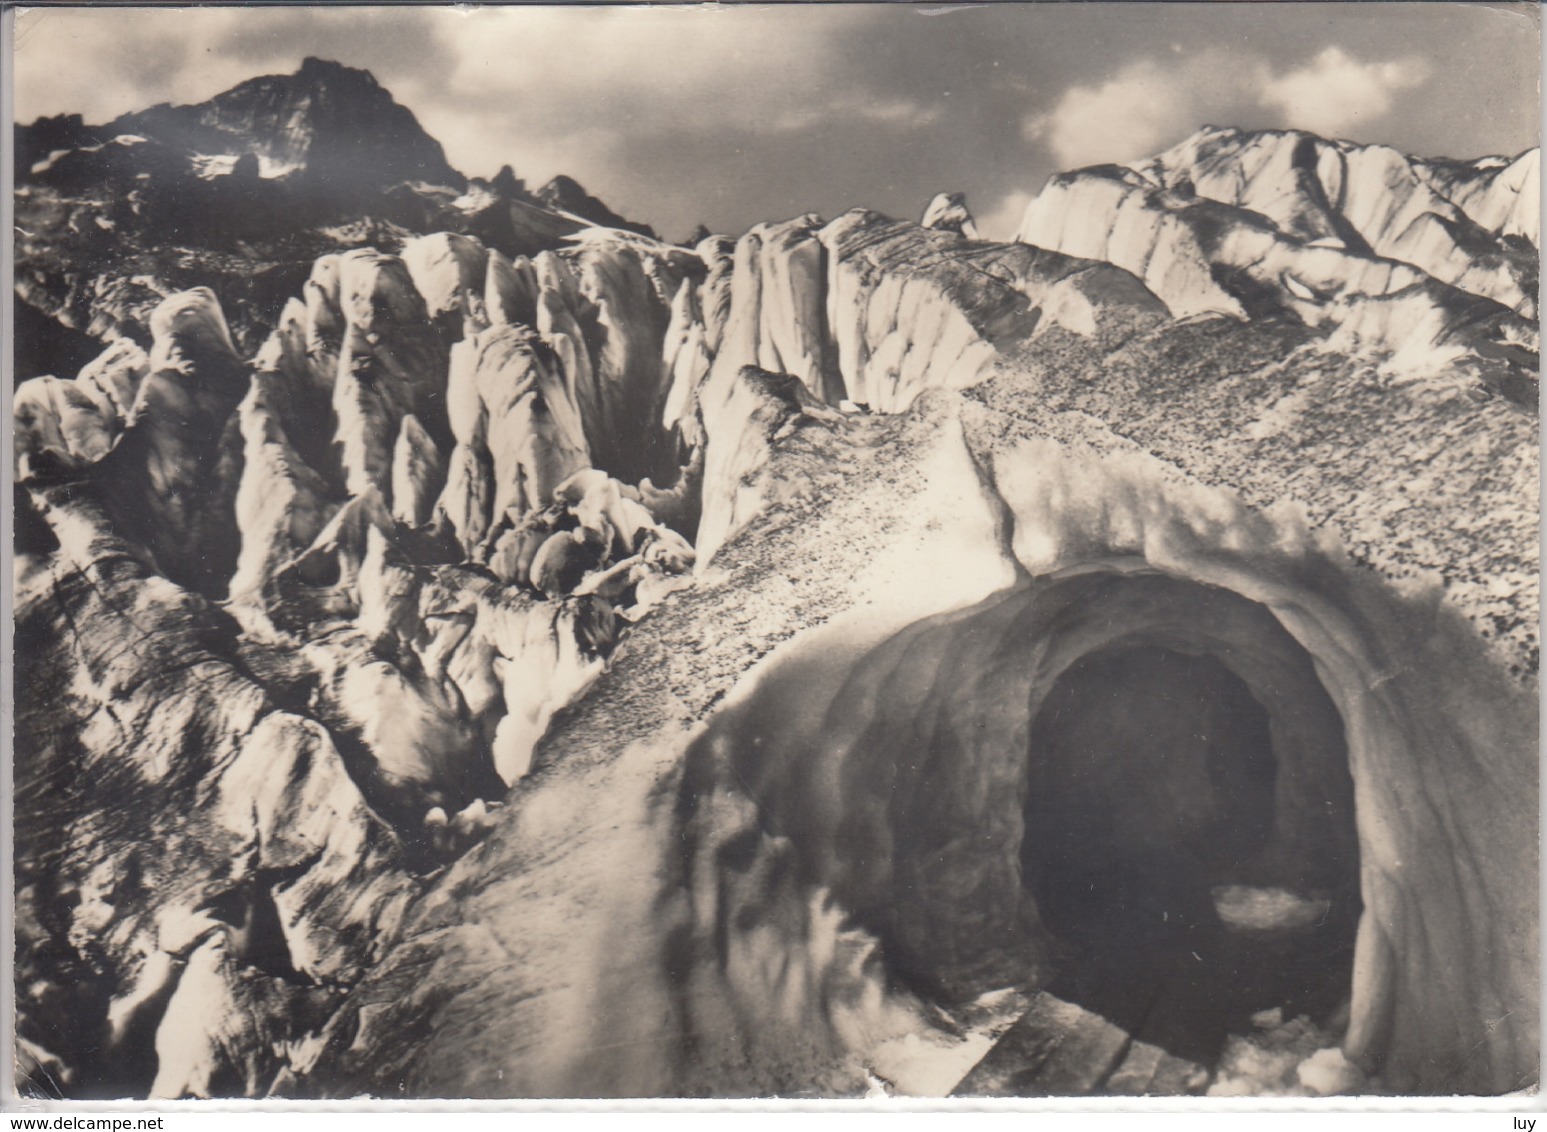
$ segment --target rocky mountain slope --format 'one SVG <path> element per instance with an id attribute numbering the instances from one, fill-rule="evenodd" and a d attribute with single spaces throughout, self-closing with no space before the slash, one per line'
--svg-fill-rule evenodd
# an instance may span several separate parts
<path id="1" fill-rule="evenodd" d="M 468 180 L 447 163 L 440 144 L 422 130 L 411 111 L 400 105 L 369 74 L 328 61 L 308 57 L 295 75 L 255 77 L 201 104 L 185 106 L 162 105 L 120 117 L 100 131 L 108 137 L 137 134 L 211 159 L 256 156 L 261 175 L 273 176 L 293 170 L 302 182 L 338 197 L 409 182 L 464 189 Z"/>
<path id="2" fill-rule="evenodd" d="M 21 1084 L 40 1096 L 599 1096 L 982 1091 L 1508 1092 L 1535 1079 L 1537 619 L 1536 158 L 1440 163 L 1298 135 L 1207 130 L 1151 162 L 1056 177 L 1031 205 L 1017 243 L 981 242 L 962 199 L 942 193 L 917 225 L 864 210 L 771 223 L 680 249 L 626 225 L 570 181 L 528 195 L 512 175 L 463 185 L 387 92 L 359 72 L 310 60 L 297 76 L 253 80 L 198 108 L 157 108 L 95 132 L 68 120 L 34 124 L 17 213 L 39 223 L 20 255 L 18 298 L 106 340 L 100 356 L 17 387 L 17 992 Z M 1110 997 L 1134 966 L 1098 954 L 1101 936 L 1200 957 L 1163 1008 L 1128 1016 Z M 1190 682 L 1259 723 L 1196 749 L 1154 655 L 1191 658 Z M 1060 885 L 1095 861 L 1165 923 L 1081 921 Z M 1144 844 L 1056 822 L 1079 806 L 1132 817 L 1132 782 L 1145 782 Z M 237 200 L 317 208 L 292 230 L 236 237 Z M 1054 1077 L 1025 1061 L 1047 1025 L 1096 1043 Z M 1111 754 L 1088 788 L 1065 772 L 1084 742 Z M 1085 665 L 1127 712 L 1082 707 Z M 1166 771 L 1142 760 L 1164 719 L 1176 737 Z M 73 358 L 74 340 L 20 345 L 32 358 Z"/>
<path id="3" fill-rule="evenodd" d="M 591 223 L 610 224 L 649 235 L 648 227 L 627 223 L 565 176 L 531 193 L 507 166 L 492 178 L 470 178 L 448 165 L 441 147 L 369 72 L 310 57 L 295 74 L 259 76 L 198 105 L 159 105 L 97 126 L 67 114 L 15 127 L 17 246 L 16 293 L 31 330 L 17 342 L 16 375 L 21 378 L 57 372 L 83 334 L 101 343 L 125 336 L 148 348 L 144 328 L 153 306 L 169 295 L 197 284 L 216 288 L 236 343 L 250 356 L 272 330 L 285 300 L 299 290 L 319 255 L 360 247 L 396 252 L 412 235 L 446 231 L 471 234 L 507 255 L 533 254 Z"/>

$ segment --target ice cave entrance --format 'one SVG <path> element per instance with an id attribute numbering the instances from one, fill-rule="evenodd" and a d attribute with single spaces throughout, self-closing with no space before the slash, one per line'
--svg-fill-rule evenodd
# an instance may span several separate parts
<path id="1" fill-rule="evenodd" d="M 1282 781 L 1302 771 L 1276 754 L 1271 714 L 1242 677 L 1210 652 L 1146 641 L 1104 647 L 1072 662 L 1042 695 L 1031 722 L 1020 875 L 1045 928 L 1057 942 L 1048 991 L 1102 1015 L 1134 1036 L 1190 1060 L 1213 1065 L 1227 1033 L 1250 1031 L 1252 1014 L 1278 1007 L 1288 1019 L 1304 1013 L 1322 1025 L 1335 1015 L 1348 993 L 1359 904 L 1353 832 L 1324 841 L 1285 837 Z M 1296 713 L 1336 720 L 1336 711 L 1319 685 L 1290 707 Z"/>

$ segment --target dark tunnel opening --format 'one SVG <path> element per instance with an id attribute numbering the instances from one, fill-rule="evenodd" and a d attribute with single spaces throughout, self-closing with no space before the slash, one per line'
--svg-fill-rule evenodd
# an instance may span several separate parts
<path id="1" fill-rule="evenodd" d="M 1206 1066 L 1216 1063 L 1227 1033 L 1250 1032 L 1252 1014 L 1278 1007 L 1286 1019 L 1303 1014 L 1320 1026 L 1334 1020 L 1349 991 L 1358 910 L 1356 861 L 1338 860 L 1339 880 L 1327 886 L 1328 862 L 1319 862 L 1299 872 L 1321 881 L 1316 889 L 1290 882 L 1274 842 L 1281 764 L 1274 750 L 1270 713 L 1227 665 L 1213 656 L 1148 644 L 1113 646 L 1081 657 L 1061 673 L 1035 712 L 1028 743 L 1030 759 L 1021 860 L 1022 880 L 1056 946 L 1048 992 L 1094 1011 L 1141 1040 Z"/>

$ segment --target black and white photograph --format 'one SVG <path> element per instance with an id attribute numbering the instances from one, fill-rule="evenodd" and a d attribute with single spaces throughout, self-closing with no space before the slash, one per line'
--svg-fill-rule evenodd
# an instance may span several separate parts
<path id="1" fill-rule="evenodd" d="M 1064 1098 L 1131 1109 L 1257 1097 L 1355 1107 L 1384 1098 L 1535 1098 L 1540 1068 L 1539 315 L 1541 10 L 1536 3 L 1004 3 L 8 6 L 4 66 L 10 90 L 8 669 L 6 697 L 5 1107 L 94 1101 L 445 1102 L 708 1100 L 972 1104 Z"/>

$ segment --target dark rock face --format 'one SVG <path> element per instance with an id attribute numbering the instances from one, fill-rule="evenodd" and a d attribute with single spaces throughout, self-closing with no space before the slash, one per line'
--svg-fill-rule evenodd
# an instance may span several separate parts
<path id="1" fill-rule="evenodd" d="M 101 127 L 87 126 L 80 114 L 61 114 L 46 118 L 40 118 L 29 125 L 17 122 L 13 128 L 15 151 L 15 164 L 18 180 L 25 180 L 35 165 L 46 160 L 52 153 L 78 149 L 105 141 L 108 137 Z"/>
<path id="2" fill-rule="evenodd" d="M 1495 291 L 1526 279 L 1531 162 L 1399 163 L 1318 141 L 1211 133 L 1141 167 L 1059 178 L 1032 212 L 1051 246 L 974 240 L 963 202 L 943 193 L 922 226 L 855 209 L 671 247 L 628 225 L 564 177 L 530 195 L 512 172 L 468 184 L 369 75 L 312 60 L 297 75 L 253 80 L 199 107 L 159 107 L 99 132 L 67 118 L 27 128 L 39 165 L 17 192 L 30 223 L 17 289 L 31 311 L 112 343 L 81 365 L 82 342 L 33 323 L 46 369 L 17 387 L 17 964 L 23 1089 L 44 1096 L 572 1096 L 850 1094 L 877 1077 L 913 1093 L 1237 1090 L 1256 1049 L 1275 1056 L 1275 1089 L 1504 1092 L 1536 1073 L 1537 446 L 1535 401 L 1498 377 L 1534 348 L 1524 308 Z M 364 194 L 350 207 L 277 231 L 290 204 Z M 1371 195 L 1369 164 L 1412 191 Z"/>
<path id="3" fill-rule="evenodd" d="M 409 180 L 463 189 L 467 179 L 447 164 L 441 145 L 423 131 L 411 111 L 399 105 L 369 72 L 309 57 L 294 75 L 273 75 L 248 80 L 202 104 L 186 106 L 163 105 L 121 117 L 105 128 L 113 134 L 142 134 L 178 148 L 202 154 L 252 154 L 298 171 L 309 189 L 347 198 Z"/>
<path id="4" fill-rule="evenodd" d="M 632 223 L 615 213 L 599 200 L 589 194 L 573 179 L 563 174 L 550 181 L 537 191 L 536 198 L 538 202 L 549 209 L 571 213 L 602 226 L 619 228 L 654 238 L 655 232 L 647 226 Z"/>

